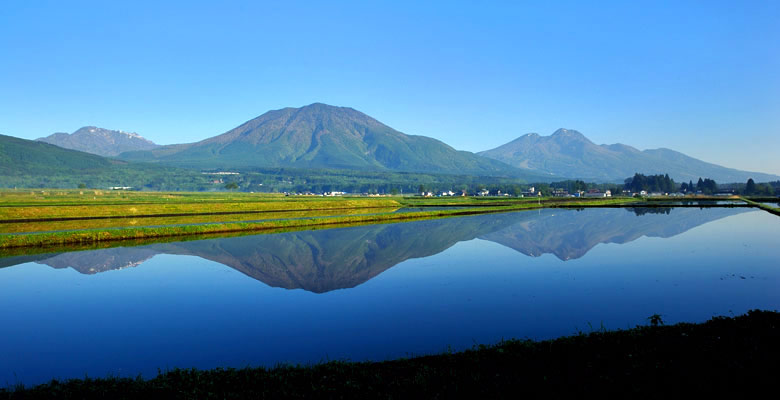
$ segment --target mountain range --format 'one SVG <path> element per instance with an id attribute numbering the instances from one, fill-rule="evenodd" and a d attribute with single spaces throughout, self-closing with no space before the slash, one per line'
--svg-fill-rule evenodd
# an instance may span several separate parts
<path id="1" fill-rule="evenodd" d="M 139 150 L 149 150 L 159 147 L 155 143 L 135 133 L 107 129 L 90 126 L 79 128 L 71 134 L 60 132 L 36 140 L 68 149 L 76 150 L 108 157 L 119 155 L 120 153 Z"/>
<path id="2" fill-rule="evenodd" d="M 639 150 L 626 144 L 596 145 L 577 130 L 560 129 L 548 137 L 530 133 L 496 148 L 478 153 L 459 151 L 436 139 L 401 133 L 365 114 L 351 108 L 315 103 L 307 106 L 269 111 L 224 133 L 198 142 L 159 146 L 137 134 L 94 127 L 84 127 L 71 134 L 57 133 L 34 142 L 0 135 L 0 171 L 10 177 L 22 176 L 27 178 L 0 182 L 0 186 L 33 185 L 42 187 L 52 183 L 50 178 L 68 173 L 60 182 L 75 182 L 82 167 L 92 171 L 122 165 L 126 172 L 120 177 L 135 176 L 135 184 L 142 183 L 150 188 L 177 188 L 182 180 L 165 182 L 162 178 L 150 185 L 143 175 L 144 171 L 154 171 L 171 179 L 208 170 L 230 170 L 255 171 L 264 168 L 288 168 L 303 171 L 314 169 L 344 171 L 341 175 L 394 172 L 505 178 L 528 182 L 549 182 L 567 179 L 580 179 L 591 182 L 621 182 L 635 173 L 652 174 L 668 174 L 678 182 L 710 178 L 722 183 L 747 181 L 748 177 L 760 182 L 780 180 L 780 176 L 732 169 L 705 162 L 669 149 Z M 115 177 L 103 177 L 93 182 L 117 181 Z M 209 188 L 201 183 L 186 187 Z M 41 142 L 51 143 L 60 147 L 45 147 Z M 101 158 L 80 151 L 109 158 Z"/>
<path id="3" fill-rule="evenodd" d="M 637 173 L 650 174 L 669 174 L 671 178 L 679 182 L 695 181 L 701 177 L 714 179 L 719 182 L 744 182 L 751 178 L 757 181 L 770 181 L 777 180 L 779 176 L 763 173 L 742 171 L 724 167 L 699 160 L 673 150 L 662 148 L 641 151 L 626 144 L 596 145 L 581 133 L 575 130 L 559 129 L 549 136 L 541 136 L 535 133 L 526 134 L 510 142 L 496 148 L 478 153 L 483 156 L 504 162 L 519 168 L 589 181 L 620 181 Z"/>
<path id="4" fill-rule="evenodd" d="M 423 136 L 409 135 L 396 131 L 367 115 L 351 108 L 314 103 L 300 108 L 286 108 L 268 112 L 220 135 L 194 143 L 163 146 L 153 150 L 122 153 L 119 158 L 130 161 L 158 162 L 183 167 L 200 168 L 283 167 L 376 170 L 513 176 L 534 175 L 503 163 L 465 151 L 459 151 L 438 140 Z"/>

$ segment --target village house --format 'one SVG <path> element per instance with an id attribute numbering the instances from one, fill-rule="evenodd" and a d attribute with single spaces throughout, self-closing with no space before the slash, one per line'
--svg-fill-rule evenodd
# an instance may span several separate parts
<path id="1" fill-rule="evenodd" d="M 611 197 L 612 195 L 610 190 L 603 192 L 597 189 L 590 189 L 584 196 L 584 197 L 589 198 L 600 198 Z"/>
<path id="2" fill-rule="evenodd" d="M 536 196 L 537 192 L 535 191 L 535 187 L 531 186 L 527 191 L 523 191 L 521 194 L 521 198 L 522 197 Z"/>

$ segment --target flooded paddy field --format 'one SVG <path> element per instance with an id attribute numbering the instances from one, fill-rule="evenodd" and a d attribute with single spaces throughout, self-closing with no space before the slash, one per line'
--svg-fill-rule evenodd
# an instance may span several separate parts
<path id="1" fill-rule="evenodd" d="M 778 217 L 754 208 L 588 209 L 580 210 L 546 209 L 385 224 L 223 238 L 208 238 L 81 251 L 32 252 L 0 258 L 0 298 L 5 326 L 0 352 L 0 381 L 33 384 L 51 379 L 90 376 L 153 376 L 159 368 L 188 367 L 206 368 L 317 362 L 336 359 L 378 360 L 469 348 L 476 343 L 494 343 L 504 338 L 547 339 L 589 330 L 626 328 L 645 323 L 650 315 L 660 314 L 667 323 L 703 321 L 715 315 L 739 315 L 751 309 L 780 309 L 780 252 L 776 242 L 780 229 Z"/>

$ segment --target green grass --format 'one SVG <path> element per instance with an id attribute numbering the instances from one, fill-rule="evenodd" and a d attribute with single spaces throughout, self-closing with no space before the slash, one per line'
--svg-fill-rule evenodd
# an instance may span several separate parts
<path id="1" fill-rule="evenodd" d="M 66 381 L 53 381 L 33 387 L 16 386 L 0 392 L 0 399 L 76 399 L 109 398 L 114 399 L 151 398 L 204 399 L 244 398 L 345 398 L 354 399 L 377 398 L 397 399 L 404 398 L 494 398 L 619 396 L 623 398 L 690 395 L 701 396 L 736 394 L 741 398 L 753 396 L 763 390 L 775 391 L 777 386 L 777 361 L 780 351 L 780 313 L 767 311 L 752 311 L 734 318 L 718 317 L 699 324 L 686 323 L 664 326 L 660 318 L 648 318 L 655 324 L 617 331 L 599 331 L 544 341 L 510 340 L 487 346 L 479 345 L 469 350 L 379 362 L 359 362 L 335 361 L 305 366 L 282 365 L 269 368 L 220 368 L 212 370 L 176 369 L 164 372 L 151 379 L 118 377 L 73 379 Z"/>
<path id="2" fill-rule="evenodd" d="M 743 197 L 741 199 L 750 205 L 759 208 L 775 215 L 776 215 L 780 216 L 780 208 L 776 207 L 769 206 L 765 204 L 759 203 L 749 199 Z"/>
<path id="3" fill-rule="evenodd" d="M 133 240 L 154 238 L 239 232 L 256 232 L 294 228 L 305 228 L 323 226 L 339 227 L 372 223 L 385 223 L 447 217 L 495 212 L 505 212 L 520 209 L 516 207 L 496 207 L 480 209 L 436 211 L 352 216 L 346 215 L 336 217 L 276 220 L 257 222 L 239 222 L 176 226 L 154 227 L 122 228 L 106 230 L 88 230 L 61 232 L 0 235 L 0 249 L 19 247 L 52 246 L 71 244 L 84 244 L 100 242 Z"/>
<path id="4" fill-rule="evenodd" d="M 22 222 L 73 219 L 130 217 L 151 217 L 240 213 L 279 211 L 288 212 L 314 210 L 401 207 L 396 200 L 389 198 L 337 198 L 315 197 L 290 197 L 255 194 L 234 194 L 216 193 L 212 194 L 134 193 L 123 196 L 118 192 L 94 191 L 81 195 L 77 192 L 41 191 L 40 198 L 35 194 L 22 196 L 16 193 L 4 193 L 0 198 L 0 222 Z"/>
<path id="5" fill-rule="evenodd" d="M 233 222 L 260 220 L 305 218 L 362 214 L 388 213 L 396 211 L 398 207 L 388 208 L 372 208 L 331 209 L 300 211 L 273 211 L 247 212 L 235 214 L 211 214 L 159 217 L 126 217 L 91 219 L 72 219 L 53 221 L 36 221 L 12 223 L 0 223 L 0 233 L 20 233 L 54 231 L 100 229 L 131 227 L 140 227 Z"/>
<path id="6" fill-rule="evenodd" d="M 479 214 L 525 210 L 547 207 L 581 208 L 586 207 L 602 207 L 612 205 L 618 206 L 631 203 L 623 199 L 576 200 L 563 203 L 528 202 L 461 209 L 365 215 L 343 215 L 332 217 L 319 217 L 300 219 L 273 220 L 258 222 L 234 222 L 192 225 L 152 227 L 128 227 L 113 229 L 98 229 L 58 232 L 2 235 L 0 239 L 0 249 L 42 246 L 59 246 L 69 244 L 81 245 L 99 242 L 122 241 L 155 238 L 237 232 L 254 232 L 283 229 L 325 226 L 341 226 L 376 223 L 386 223 Z M 334 204 L 352 204 L 353 200 L 346 199 L 334 202 Z"/>
<path id="7" fill-rule="evenodd" d="M 577 204 L 607 204 L 637 202 L 641 200 L 627 197 L 593 198 L 574 198 L 552 197 L 527 197 L 523 198 L 511 197 L 466 197 L 454 196 L 452 197 L 403 197 L 400 201 L 404 206 L 411 207 L 440 206 L 487 206 L 541 203 L 549 206 L 558 205 L 565 205 L 570 203 Z"/>

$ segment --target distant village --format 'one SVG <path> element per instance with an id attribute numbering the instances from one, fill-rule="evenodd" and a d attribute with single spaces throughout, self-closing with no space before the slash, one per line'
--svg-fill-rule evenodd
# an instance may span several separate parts
<path id="1" fill-rule="evenodd" d="M 745 184 L 729 184 L 719 185 L 710 179 L 701 179 L 696 183 L 692 182 L 677 184 L 668 175 L 648 175 L 636 174 L 631 178 L 626 179 L 624 184 L 597 184 L 574 180 L 537 184 L 541 187 L 512 184 L 497 185 L 457 184 L 463 189 L 431 190 L 420 184 L 417 191 L 412 190 L 410 184 L 397 186 L 393 184 L 376 187 L 370 190 L 347 185 L 346 190 L 333 190 L 332 187 L 341 185 L 321 185 L 319 190 L 284 190 L 295 185 L 291 178 L 276 177 L 274 181 L 265 186 L 261 181 L 253 178 L 249 181 L 242 173 L 229 171 L 200 172 L 209 178 L 207 183 L 214 186 L 200 189 L 210 191 L 233 190 L 254 193 L 282 193 L 287 196 L 321 196 L 325 197 L 344 196 L 356 196 L 379 197 L 402 195 L 424 197 L 511 197 L 518 198 L 541 197 L 576 198 L 609 198 L 614 196 L 629 197 L 682 197 L 692 195 L 705 195 L 728 196 L 740 194 L 752 194 L 775 195 L 771 184 L 756 184 L 750 180 Z M 106 188 L 110 190 L 142 190 L 144 189 L 119 185 Z M 298 187 L 306 187 L 305 179 Z M 433 183 L 440 187 L 444 185 Z"/>
<path id="2" fill-rule="evenodd" d="M 419 196 L 428 197 L 467 196 L 471 195 L 481 197 L 491 196 L 508 197 L 516 197 L 520 198 L 527 197 L 540 197 L 543 195 L 541 191 L 537 191 L 532 185 L 528 190 L 523 191 L 519 194 L 515 195 L 504 193 L 500 190 L 493 192 L 487 189 L 482 189 L 474 193 L 469 194 L 464 189 L 457 193 L 450 191 L 452 190 L 439 193 L 429 192 L 421 192 Z M 580 191 L 570 194 L 567 190 L 556 188 L 550 193 L 554 197 L 590 197 L 594 198 L 605 197 L 612 197 L 611 190 L 602 191 L 595 189 L 587 191 Z"/>
<path id="3" fill-rule="evenodd" d="M 534 186 L 528 189 L 517 195 L 513 195 L 508 193 L 504 193 L 500 190 L 492 192 L 486 189 L 470 193 L 468 191 L 462 190 L 455 192 L 451 190 L 439 192 L 426 191 L 414 194 L 414 196 L 425 197 L 465 197 L 469 196 L 482 197 L 513 197 L 517 198 L 536 197 L 543 197 L 542 191 L 537 191 Z M 611 190 L 602 191 L 598 189 L 591 189 L 586 191 L 580 190 L 570 194 L 567 190 L 556 188 L 549 194 L 553 197 L 566 198 L 609 198 L 614 196 Z M 287 196 L 323 196 L 327 197 L 340 196 L 390 197 L 393 194 L 363 193 L 352 193 L 340 191 L 333 191 L 320 193 L 308 192 L 283 192 Z M 629 190 L 622 190 L 619 196 L 630 197 L 683 197 L 687 195 L 703 194 L 702 192 L 692 193 L 687 193 L 677 192 L 673 193 L 657 192 L 648 192 L 644 190 L 637 192 L 633 192 Z M 729 196 L 737 194 L 734 190 L 724 190 L 714 194 L 717 196 Z"/>

